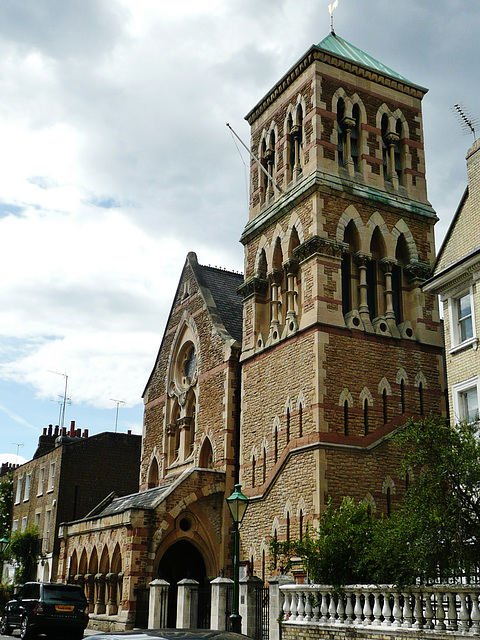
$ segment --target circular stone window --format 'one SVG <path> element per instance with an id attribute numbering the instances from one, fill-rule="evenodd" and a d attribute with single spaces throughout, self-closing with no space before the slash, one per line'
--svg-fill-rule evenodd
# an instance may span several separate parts
<path id="1" fill-rule="evenodd" d="M 186 532 L 190 530 L 192 526 L 192 524 L 189 518 L 185 517 L 184 517 L 179 521 L 179 526 L 182 531 Z"/>

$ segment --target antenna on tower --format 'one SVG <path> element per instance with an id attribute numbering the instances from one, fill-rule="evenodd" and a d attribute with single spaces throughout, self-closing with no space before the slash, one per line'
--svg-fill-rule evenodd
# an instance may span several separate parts
<path id="1" fill-rule="evenodd" d="M 338 0 L 334 0 L 334 2 L 333 3 L 328 5 L 328 7 L 330 15 L 330 23 L 331 33 L 335 35 L 334 26 L 334 15 L 333 17 L 334 11 L 338 5 Z"/>
<path id="2" fill-rule="evenodd" d="M 465 107 L 462 103 L 454 104 L 451 109 L 454 114 L 459 122 L 465 134 L 472 133 L 475 142 L 476 138 L 475 127 L 479 125 L 479 120 L 476 118 L 472 118 Z"/>
<path id="3" fill-rule="evenodd" d="M 115 428 L 115 434 L 117 431 L 118 421 L 119 405 L 122 404 L 126 404 L 126 402 L 122 400 L 113 399 L 109 399 L 112 401 L 116 403 L 116 409 Z"/>
<path id="4" fill-rule="evenodd" d="M 64 373 L 61 373 L 49 370 L 48 372 L 63 376 L 65 379 L 65 384 L 63 398 L 61 405 L 59 420 L 59 424 L 60 428 L 64 428 L 65 419 L 65 415 L 67 400 L 68 374 Z M 68 403 L 71 404 L 71 401 Z"/>
<path id="5" fill-rule="evenodd" d="M 19 448 L 24 446 L 24 443 L 13 443 L 11 444 L 16 445 L 17 449 L 16 455 L 17 461 L 17 465 L 19 462 Z"/>

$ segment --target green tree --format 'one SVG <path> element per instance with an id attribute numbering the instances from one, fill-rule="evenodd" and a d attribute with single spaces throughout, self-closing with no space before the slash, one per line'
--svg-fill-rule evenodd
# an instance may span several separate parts
<path id="1" fill-rule="evenodd" d="M 452 426 L 438 416 L 430 416 L 419 422 L 409 421 L 394 438 L 403 455 L 401 474 L 408 472 L 411 481 L 402 504 L 390 517 L 373 517 L 367 506 L 345 499 L 338 509 L 329 504 L 320 518 L 318 528 L 306 535 L 304 539 L 288 542 L 272 542 L 272 551 L 290 558 L 299 556 L 313 581 L 339 585 L 364 582 L 411 584 L 417 580 L 426 581 L 446 578 L 453 575 L 470 575 L 474 568 L 480 567 L 480 438 L 478 423 L 462 424 Z"/>
<path id="2" fill-rule="evenodd" d="M 0 483 L 0 538 L 7 537 L 8 539 L 10 535 L 13 503 L 13 474 L 10 472 L 4 475 Z"/>
<path id="3" fill-rule="evenodd" d="M 38 527 L 26 528 L 24 532 L 18 531 L 13 532 L 10 539 L 10 544 L 9 551 L 10 557 L 18 566 L 15 576 L 16 583 L 23 583 L 34 578 L 34 569 L 39 556 L 39 550 Z"/>

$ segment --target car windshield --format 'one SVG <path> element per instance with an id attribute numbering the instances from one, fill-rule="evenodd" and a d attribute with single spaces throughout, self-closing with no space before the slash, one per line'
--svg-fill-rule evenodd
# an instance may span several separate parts
<path id="1" fill-rule="evenodd" d="M 58 587 L 54 585 L 44 585 L 44 598 L 46 602 L 67 602 L 84 603 L 84 596 L 82 591 L 75 587 Z"/>

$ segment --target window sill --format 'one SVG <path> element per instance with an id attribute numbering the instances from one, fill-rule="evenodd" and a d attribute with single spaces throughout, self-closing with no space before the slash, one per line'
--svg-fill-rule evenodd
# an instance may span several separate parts
<path id="1" fill-rule="evenodd" d="M 453 355 L 458 352 L 471 348 L 474 350 L 478 350 L 478 342 L 479 342 L 477 337 L 473 337 L 456 345 L 449 350 L 449 353 Z"/>

